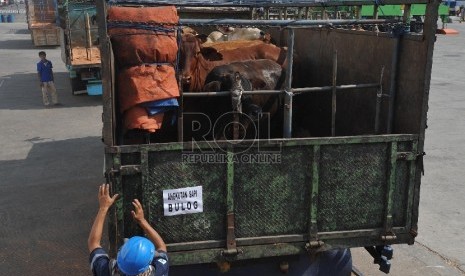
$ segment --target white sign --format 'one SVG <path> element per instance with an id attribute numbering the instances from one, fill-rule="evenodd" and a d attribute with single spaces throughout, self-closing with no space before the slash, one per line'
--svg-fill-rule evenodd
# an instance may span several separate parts
<path id="1" fill-rule="evenodd" d="M 163 191 L 163 196 L 164 216 L 171 216 L 184 214 L 199 213 L 203 212 L 203 207 L 202 186 L 197 186 L 195 187 L 191 187 L 178 189 L 166 190 Z"/>

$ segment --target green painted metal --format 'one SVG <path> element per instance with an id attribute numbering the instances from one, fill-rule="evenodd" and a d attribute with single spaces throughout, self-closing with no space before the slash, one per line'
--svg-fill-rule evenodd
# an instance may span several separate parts
<path id="1" fill-rule="evenodd" d="M 234 213 L 234 169 L 233 156 L 233 152 L 229 151 L 227 153 L 227 178 L 226 182 L 227 188 L 227 209 L 228 213 Z"/>
<path id="2" fill-rule="evenodd" d="M 378 6 L 378 15 L 380 18 L 385 17 L 396 17 L 394 16 L 401 17 L 403 14 L 403 5 L 384 5 L 382 6 Z M 411 4 L 411 16 L 424 16 L 426 13 L 426 4 Z M 374 5 L 364 5 L 362 8 L 362 17 L 372 17 L 374 13 Z M 448 15 L 449 9 L 447 5 L 441 4 L 439 7 L 439 15 Z"/>
<path id="3" fill-rule="evenodd" d="M 398 238 L 385 243 L 410 243 L 413 239 L 410 229 L 416 227 L 420 180 L 417 171 L 421 166 L 421 159 L 417 151 L 423 148 L 424 128 L 423 124 L 418 131 L 410 126 L 407 131 L 395 129 L 393 133 L 410 133 L 414 134 L 372 135 L 291 139 L 274 139 L 267 141 L 245 141 L 235 145 L 222 141 L 214 142 L 213 154 L 226 154 L 226 161 L 218 163 L 199 163 L 182 160 L 185 154 L 202 154 L 213 145 L 207 142 L 197 142 L 194 149 L 189 143 L 176 143 L 122 146 L 116 146 L 117 142 L 107 140 L 106 155 L 112 157 L 105 169 L 114 171 L 114 176 L 111 180 L 113 191 L 121 194 L 122 198 L 115 206 L 114 214 L 111 218 L 110 243 L 113 248 L 125 238 L 139 233 L 132 221 L 128 207 L 132 199 L 136 197 L 142 200 L 150 222 L 155 225 L 168 244 L 172 265 L 207 263 L 228 260 L 251 260 L 265 257 L 301 254 L 306 252 L 306 243 L 317 240 L 325 243 L 318 250 L 342 247 L 353 247 L 377 245 L 383 242 L 380 237 L 390 232 Z M 204 213 L 167 217 L 163 217 L 162 190 L 189 187 L 202 185 L 204 194 Z M 101 61 L 105 62 L 106 72 L 104 111 L 108 124 L 113 106 L 111 91 L 113 81 L 109 80 L 108 63 L 109 55 L 103 46 Z M 239 161 L 248 154 L 260 154 L 264 152 L 279 152 L 280 158 L 278 163 L 252 163 Z M 225 231 L 229 225 L 225 215 L 234 213 L 234 237 L 239 254 L 227 257 L 223 254 L 228 247 L 227 240 L 231 232 Z M 407 42 L 432 48 L 433 39 L 431 23 L 426 19 L 424 36 L 407 37 Z M 365 34 L 359 37 L 378 36 L 390 41 L 387 34 Z M 111 137 L 115 131 L 106 124 L 106 137 Z M 430 65 L 421 81 L 429 80 Z M 427 12 L 434 15 L 430 8 L 437 9 L 437 5 L 429 4 Z M 110 43 L 102 34 L 103 45 Z M 422 112 L 422 122 L 427 109 L 417 110 Z M 353 31 L 331 31 L 349 34 Z M 399 4 L 391 1 L 386 3 Z"/>
<path id="4" fill-rule="evenodd" d="M 322 138 L 304 138 L 282 139 L 270 139 L 265 141 L 249 140 L 245 140 L 239 144 L 234 144 L 235 148 L 247 148 L 251 146 L 258 147 L 286 147 L 312 145 L 350 144 L 390 142 L 394 139 L 399 142 L 418 139 L 418 135 L 412 134 L 398 134 L 392 135 L 375 135 L 353 136 L 326 137 Z M 145 145 L 136 145 L 114 146 L 105 148 L 105 153 L 127 153 L 140 152 L 142 148 L 151 151 L 191 151 L 191 143 L 187 142 L 183 143 L 177 142 L 172 143 L 165 143 Z M 218 141 L 204 142 L 200 141 L 195 143 L 195 146 L 199 149 L 211 149 L 213 146 L 225 149 L 232 145 L 224 141 Z"/>
<path id="5" fill-rule="evenodd" d="M 386 5 L 382 6 L 378 6 L 378 17 L 383 17 L 402 16 L 402 12 L 401 7 L 400 5 Z M 372 17 L 374 13 L 374 6 L 372 5 L 365 5 L 362 7 L 362 11 L 361 13 L 363 17 Z"/>
<path id="6" fill-rule="evenodd" d="M 414 159 L 409 161 L 409 169 L 410 171 L 409 175 L 408 190 L 408 194 L 407 198 L 408 198 L 407 204 L 406 217 L 407 226 L 405 226 L 409 229 L 409 231 L 412 226 L 412 214 L 411 210 L 413 210 L 414 189 L 416 176 L 416 171 L 418 160 Z M 417 152 L 418 150 L 418 142 L 414 140 L 412 147 L 412 152 Z"/>
<path id="7" fill-rule="evenodd" d="M 393 195 L 395 190 L 396 182 L 397 155 L 397 143 L 392 141 L 390 148 L 390 159 L 389 176 L 387 185 L 386 202 L 385 233 L 391 233 L 393 221 L 392 212 L 393 214 Z"/>
<path id="8" fill-rule="evenodd" d="M 260 258 L 294 255 L 300 254 L 305 252 L 304 245 L 303 243 L 279 243 L 260 246 L 251 246 L 241 247 L 240 249 L 242 253 L 233 259 L 236 261 Z M 225 260 L 221 258 L 222 250 L 218 249 L 213 250 L 200 250 L 193 252 L 186 251 L 184 252 L 176 252 L 170 253 L 170 265 L 176 266 L 177 265 L 182 265 L 188 263 L 205 263 L 223 261 Z"/>
<path id="9" fill-rule="evenodd" d="M 320 146 L 316 145 L 313 148 L 313 156 L 312 173 L 312 177 L 310 203 L 310 209 L 309 232 L 310 240 L 316 240 L 318 239 L 317 235 L 318 231 L 317 219 L 318 215 L 318 196 L 319 176 L 320 154 Z"/>
<path id="10" fill-rule="evenodd" d="M 260 258 L 266 255 L 277 256 L 305 252 L 307 243 L 318 242 L 320 251 L 336 247 L 350 247 L 362 245 L 375 245 L 381 242 L 380 236 L 386 234 L 386 229 L 391 229 L 397 237 L 409 237 L 409 240 L 397 240 L 390 243 L 408 243 L 411 238 L 407 223 L 393 225 L 398 213 L 412 212 L 412 198 L 405 204 L 394 204 L 394 193 L 404 179 L 409 179 L 412 169 L 399 171 L 402 177 L 398 177 L 396 166 L 410 161 L 398 157 L 398 150 L 416 156 L 414 144 L 418 137 L 414 135 L 384 135 L 378 136 L 339 137 L 300 139 L 281 139 L 232 147 L 222 143 L 213 153 L 226 154 L 226 163 L 191 163 L 183 161 L 182 155 L 187 153 L 200 154 L 203 150 L 185 151 L 182 144 L 172 145 L 150 145 L 108 148 L 106 154 L 114 156 L 112 167 L 116 172 L 115 191 L 123 196 L 116 206 L 116 238 L 121 244 L 122 238 L 141 233 L 134 224 L 129 212 L 132 198 L 142 199 L 149 221 L 156 225 L 158 230 L 165 239 L 177 265 L 226 260 L 231 257 L 235 260 Z M 163 217 L 162 190 L 196 186 L 203 185 L 204 201 L 204 213 L 170 217 Z M 252 163 L 242 162 L 244 156 L 272 151 L 281 155 L 280 163 Z M 248 248 L 247 252 L 228 256 L 224 254 L 227 237 L 235 241 L 239 253 Z M 402 198 L 416 197 L 407 189 L 398 191 Z M 226 214 L 234 214 L 234 224 L 228 223 Z M 271 245 L 280 243 L 293 246 L 276 248 Z M 233 225 L 233 231 L 224 231 Z M 243 152 L 245 146 L 251 147 Z M 275 251 L 269 252 L 271 246 Z"/>

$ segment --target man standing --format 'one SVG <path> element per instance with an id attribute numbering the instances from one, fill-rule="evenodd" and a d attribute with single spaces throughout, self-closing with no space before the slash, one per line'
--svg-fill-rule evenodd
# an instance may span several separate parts
<path id="1" fill-rule="evenodd" d="M 53 105 L 57 105 L 58 101 L 56 89 L 54 83 L 54 77 L 52 69 L 53 67 L 51 61 L 46 59 L 46 53 L 42 50 L 39 54 L 40 60 L 37 65 L 38 76 L 42 93 L 43 99 L 43 104 L 47 107 L 51 105 L 49 99 L 48 94 L 50 94 Z"/>
<path id="2" fill-rule="evenodd" d="M 125 243 L 119 250 L 116 260 L 110 260 L 107 254 L 100 244 L 102 235 L 104 221 L 108 210 L 118 197 L 118 193 L 110 197 L 109 184 L 102 184 L 99 189 L 99 210 L 93 224 L 88 240 L 88 247 L 90 254 L 90 262 L 93 275 L 100 276 L 124 275 L 157 276 L 168 276 L 169 265 L 166 246 L 162 238 L 152 227 L 144 217 L 144 212 L 141 204 L 136 198 L 132 203 L 135 211 L 131 211 L 133 217 L 148 238 L 136 236 L 129 239 Z"/>

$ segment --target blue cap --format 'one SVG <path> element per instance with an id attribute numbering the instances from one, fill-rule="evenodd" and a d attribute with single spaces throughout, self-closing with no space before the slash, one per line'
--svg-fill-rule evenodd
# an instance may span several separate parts
<path id="1" fill-rule="evenodd" d="M 127 275 L 137 275 L 141 273 L 146 271 L 149 267 L 155 255 L 155 247 L 151 241 L 143 237 L 138 236 L 134 236 L 127 241 L 120 249 L 118 253 L 117 258 L 118 269 L 122 272 Z"/>

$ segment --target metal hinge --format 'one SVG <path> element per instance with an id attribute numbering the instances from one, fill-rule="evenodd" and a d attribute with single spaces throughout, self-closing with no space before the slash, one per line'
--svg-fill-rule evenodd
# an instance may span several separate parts
<path id="1" fill-rule="evenodd" d="M 235 217 L 234 213 L 228 213 L 227 216 L 227 240 L 226 249 L 221 252 L 222 256 L 226 257 L 227 258 L 231 258 L 235 257 L 239 254 L 243 252 L 237 248 L 236 245 L 235 228 L 234 223 Z"/>
<path id="2" fill-rule="evenodd" d="M 398 152 L 397 155 L 397 159 L 399 160 L 414 161 L 418 159 L 418 158 L 423 156 L 427 154 L 424 152 L 419 153 L 417 152 Z"/>

